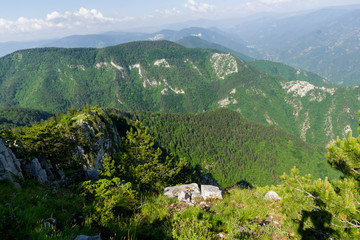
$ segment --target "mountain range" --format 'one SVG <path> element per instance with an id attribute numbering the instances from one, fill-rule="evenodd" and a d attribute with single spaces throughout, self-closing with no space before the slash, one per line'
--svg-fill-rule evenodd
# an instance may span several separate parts
<path id="1" fill-rule="evenodd" d="M 43 110 L 51 112 L 83 107 L 87 104 L 105 107 L 113 107 L 125 110 L 141 110 L 172 113 L 195 113 L 225 107 L 239 112 L 250 120 L 277 126 L 292 134 L 300 137 L 307 142 L 324 146 L 337 136 L 346 136 L 351 129 L 356 129 L 357 125 L 356 116 L 360 99 L 360 87 L 334 87 L 323 78 L 298 69 L 293 69 L 283 65 L 260 61 L 245 62 L 230 54 L 211 49 L 190 49 L 168 41 L 135 42 L 99 49 L 88 48 L 76 49 L 49 48 L 21 50 L 0 59 L 0 106 L 5 107 L 15 106 Z"/>
<path id="2" fill-rule="evenodd" d="M 284 17 L 280 16 L 271 16 L 245 22 L 232 28 L 232 32 L 251 44 L 254 49 L 260 54 L 254 57 L 285 63 L 294 67 L 307 70 L 318 74 L 339 85 L 356 85 L 360 84 L 360 59 L 359 55 L 360 41 L 359 35 L 360 31 L 359 25 L 360 21 L 360 5 L 355 5 L 351 6 L 327 8 L 311 12 Z"/>
<path id="3" fill-rule="evenodd" d="M 196 36 L 211 43 L 220 45 L 228 49 L 256 59 L 268 60 L 285 63 L 295 68 L 310 71 L 322 76 L 334 83 L 346 86 L 356 85 L 360 84 L 360 76 L 359 67 L 360 61 L 358 52 L 360 45 L 359 33 L 360 5 L 353 5 L 349 6 L 339 6 L 310 11 L 279 15 L 280 14 L 265 14 L 236 19 L 231 19 L 213 22 L 202 19 L 197 21 L 191 25 L 187 23 L 179 24 L 160 31 L 148 32 L 110 32 L 88 35 L 75 35 L 62 38 L 29 42 L 8 42 L 0 43 L 0 57 L 17 50 L 28 48 L 57 47 L 71 48 L 82 47 L 92 47 L 97 48 L 106 47 L 133 41 L 148 40 L 157 40 L 182 41 L 185 45 L 187 41 L 180 39 Z M 192 27 L 195 25 L 204 27 Z M 181 30 L 170 30 L 176 28 Z"/>

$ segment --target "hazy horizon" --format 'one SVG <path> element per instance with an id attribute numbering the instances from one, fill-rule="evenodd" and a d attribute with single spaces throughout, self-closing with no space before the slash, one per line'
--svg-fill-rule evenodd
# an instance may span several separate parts
<path id="1" fill-rule="evenodd" d="M 202 19 L 212 21 L 230 19 L 239 19 L 262 13 L 282 14 L 292 12 L 314 10 L 333 6 L 359 4 L 358 0 L 345 0 L 340 2 L 333 0 L 326 1 L 320 0 L 255 0 L 249 1 L 237 0 L 183 0 L 165 1 L 161 0 L 151 1 L 124 1 L 107 0 L 103 1 L 85 0 L 73 1 L 67 0 L 56 2 L 44 0 L 35 1 L 16 0 L 3 3 L 0 12 L 0 42 L 17 41 L 28 41 L 59 38 L 72 35 L 95 34 L 111 31 L 151 31 L 173 24 L 182 23 Z"/>

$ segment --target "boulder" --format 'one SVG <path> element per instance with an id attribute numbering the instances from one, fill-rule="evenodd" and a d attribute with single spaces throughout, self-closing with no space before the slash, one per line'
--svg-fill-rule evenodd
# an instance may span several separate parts
<path id="1" fill-rule="evenodd" d="M 97 236 L 89 236 L 83 235 L 79 235 L 74 239 L 77 240 L 101 240 L 100 236 L 96 235 Z"/>
<path id="2" fill-rule="evenodd" d="M 211 185 L 201 185 L 201 196 L 205 199 L 211 198 L 216 199 L 223 199 L 223 196 L 222 191 L 219 187 Z"/>
<path id="3" fill-rule="evenodd" d="M 14 175 L 20 177 L 18 178 L 23 178 L 23 175 L 21 170 L 21 166 L 19 161 L 11 150 L 5 146 L 1 139 L 0 140 L 0 178 L 8 178 L 12 181 L 14 181 L 13 176 Z"/>
<path id="4" fill-rule="evenodd" d="M 181 192 L 188 193 L 191 197 L 192 198 L 199 197 L 201 196 L 199 186 L 198 188 L 198 184 L 194 183 L 190 184 L 187 184 L 169 187 L 165 188 L 164 193 L 164 195 L 170 197 L 170 198 L 174 198 L 178 197 Z"/>
<path id="5" fill-rule="evenodd" d="M 266 193 L 264 197 L 264 199 L 268 201 L 272 201 L 281 200 L 281 199 L 278 194 L 274 191 L 270 191 Z"/>
<path id="6" fill-rule="evenodd" d="M 36 179 L 37 180 L 41 183 L 47 183 L 48 181 L 46 170 L 42 168 L 37 158 L 33 158 L 35 159 L 23 161 L 22 164 L 22 165 L 24 172 L 26 175 Z"/>

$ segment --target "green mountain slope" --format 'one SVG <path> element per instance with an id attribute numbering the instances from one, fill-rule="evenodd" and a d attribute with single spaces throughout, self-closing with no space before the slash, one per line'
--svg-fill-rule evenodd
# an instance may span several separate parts
<path id="1" fill-rule="evenodd" d="M 143 112 L 127 113 L 111 110 L 117 114 L 135 120 L 139 120 L 149 127 L 154 134 L 157 142 L 169 152 L 173 152 L 181 157 L 185 157 L 194 166 L 198 165 L 207 172 L 223 187 L 228 187 L 238 183 L 247 182 L 251 184 L 263 186 L 280 182 L 279 176 L 285 172 L 289 173 L 291 168 L 296 166 L 305 172 L 310 173 L 317 178 L 327 176 L 333 178 L 338 175 L 330 168 L 325 159 L 325 151 L 318 147 L 305 143 L 298 138 L 274 127 L 247 121 L 240 113 L 222 108 L 204 113 L 190 114 L 170 114 Z"/>
<path id="2" fill-rule="evenodd" d="M 356 119 L 360 96 L 360 88 L 330 88 L 320 84 L 317 76 L 310 76 L 301 78 L 291 77 L 286 68 L 277 66 L 281 77 L 269 74 L 265 67 L 261 67 L 242 61 L 230 54 L 211 49 L 190 49 L 168 41 L 148 41 L 146 42 L 134 42 L 101 49 L 71 49 L 49 48 L 19 51 L 0 59 L 0 107 L 17 106 L 48 111 L 60 111 L 72 108 L 82 108 L 87 104 L 118 108 L 125 110 L 143 110 L 157 112 L 179 113 L 200 112 L 225 107 L 240 112 L 247 118 L 253 121 L 275 125 L 311 143 L 326 145 L 333 137 L 346 135 L 350 129 L 356 129 Z M 289 76 L 289 80 L 282 78 Z"/>

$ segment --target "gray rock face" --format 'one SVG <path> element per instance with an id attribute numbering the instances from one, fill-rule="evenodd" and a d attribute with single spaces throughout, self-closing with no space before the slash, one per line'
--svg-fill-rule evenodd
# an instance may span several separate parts
<path id="1" fill-rule="evenodd" d="M 192 196 L 191 197 L 191 198 L 200 197 L 200 190 L 198 186 L 198 184 L 194 183 L 190 184 L 187 184 L 169 187 L 165 188 L 164 193 L 164 195 L 170 197 L 170 198 L 174 198 L 178 197 L 181 192 L 187 193 Z"/>
<path id="2" fill-rule="evenodd" d="M 214 199 L 223 199 L 222 191 L 219 187 L 211 185 L 201 185 L 201 196 L 205 199 L 211 198 Z"/>
<path id="3" fill-rule="evenodd" d="M 37 160 L 39 161 L 41 168 L 42 168 L 46 171 L 47 179 L 52 181 L 52 180 L 56 179 L 55 178 L 53 171 L 53 168 L 48 163 L 46 159 L 45 158 L 41 158 Z"/>
<path id="4" fill-rule="evenodd" d="M 79 235 L 74 239 L 77 240 L 101 240 L 100 236 L 89 236 L 83 235 Z"/>
<path id="5" fill-rule="evenodd" d="M 91 142 L 91 147 L 94 154 L 95 152 L 94 158 L 85 165 L 84 164 L 84 169 L 102 169 L 101 161 L 105 154 L 106 153 L 113 149 L 120 149 L 121 138 L 118 132 L 116 127 L 105 111 L 101 110 L 101 116 L 106 120 L 96 123 L 90 120 L 89 121 L 90 117 L 97 115 L 97 113 L 93 112 L 88 116 L 78 120 L 77 125 L 78 123 L 87 139 Z M 88 154 L 82 146 L 76 146 L 76 157 L 82 157 L 86 154 Z"/>
<path id="6" fill-rule="evenodd" d="M 274 191 L 270 191 L 266 193 L 264 197 L 264 199 L 268 201 L 272 201 L 281 200 L 281 199 L 278 194 Z"/>
<path id="7" fill-rule="evenodd" d="M 23 174 L 22 174 L 20 162 L 17 160 L 14 154 L 10 149 L 5 146 L 1 139 L 0 140 L 0 178 L 8 178 L 13 181 L 14 180 L 12 176 L 12 174 L 13 174 L 21 178 L 23 178 Z"/>
<path id="8" fill-rule="evenodd" d="M 85 173 L 87 180 L 91 180 L 93 182 L 99 180 L 99 171 L 94 169 L 89 169 L 85 171 Z"/>
<path id="9" fill-rule="evenodd" d="M 35 158 L 31 160 L 26 160 L 22 162 L 24 173 L 29 176 L 36 179 L 37 180 L 41 183 L 47 183 L 48 181 L 46 170 L 42 168 L 37 158 Z"/>

